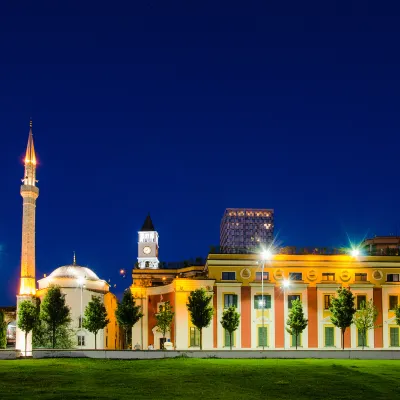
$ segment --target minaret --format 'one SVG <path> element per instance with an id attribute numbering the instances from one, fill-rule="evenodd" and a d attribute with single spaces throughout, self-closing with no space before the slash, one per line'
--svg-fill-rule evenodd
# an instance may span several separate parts
<path id="1" fill-rule="evenodd" d="M 39 194 L 39 190 L 36 186 L 36 156 L 34 146 L 32 131 L 32 121 L 30 121 L 30 128 L 28 141 L 24 163 L 25 163 L 25 171 L 20 192 L 23 199 L 22 239 L 21 262 L 21 281 L 19 295 L 35 295 L 36 291 L 35 266 L 35 216 L 36 200 Z"/>
<path id="2" fill-rule="evenodd" d="M 39 194 L 39 190 L 36 186 L 36 157 L 33 140 L 32 129 L 32 121 L 30 121 L 30 128 L 25 158 L 24 162 L 25 166 L 25 170 L 20 192 L 23 199 L 22 237 L 21 262 L 21 277 L 19 293 L 17 296 L 17 319 L 18 317 L 18 309 L 21 302 L 26 300 L 31 301 L 36 293 L 35 262 L 35 216 L 36 200 Z M 31 355 L 32 344 L 31 333 L 28 336 L 26 350 L 25 347 L 25 338 L 24 333 L 17 327 L 16 334 L 16 349 L 21 350 L 22 354 Z"/>

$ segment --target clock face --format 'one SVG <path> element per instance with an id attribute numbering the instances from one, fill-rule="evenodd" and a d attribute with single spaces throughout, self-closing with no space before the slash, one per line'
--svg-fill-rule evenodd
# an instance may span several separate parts
<path id="1" fill-rule="evenodd" d="M 146 245 L 143 249 L 143 253 L 146 254 L 150 254 L 151 252 L 151 247 L 147 246 Z"/>

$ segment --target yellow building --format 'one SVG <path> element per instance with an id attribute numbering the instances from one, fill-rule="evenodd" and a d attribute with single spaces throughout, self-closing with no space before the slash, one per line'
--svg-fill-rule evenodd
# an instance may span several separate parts
<path id="1" fill-rule="evenodd" d="M 355 304 L 358 309 L 362 301 L 372 300 L 378 311 L 377 328 L 369 331 L 367 335 L 367 348 L 399 348 L 399 328 L 396 324 L 393 310 L 400 300 L 400 257 L 392 256 L 308 255 L 275 255 L 263 262 L 260 255 L 240 254 L 209 254 L 205 267 L 191 267 L 181 270 L 144 269 L 133 271 L 134 283 L 131 290 L 143 306 L 145 316 L 142 323 L 144 335 L 138 326 L 134 328 L 134 341 L 143 344 L 144 349 L 149 344 L 159 347 L 159 337 L 155 327 L 155 315 L 160 304 L 168 300 L 177 312 L 169 338 L 177 349 L 198 348 L 196 329 L 191 326 L 186 304 L 190 291 L 203 286 L 213 297 L 214 316 L 212 324 L 205 331 L 204 349 L 223 349 L 229 347 L 229 337 L 220 324 L 223 309 L 234 304 L 241 315 L 240 326 L 234 335 L 233 344 L 236 349 L 290 349 L 296 344 L 285 328 L 292 299 L 302 300 L 305 315 L 309 322 L 300 339 L 300 346 L 304 349 L 332 349 L 341 347 L 340 330 L 331 323 L 329 310 L 330 302 L 339 287 L 349 287 L 355 296 Z M 344 343 L 346 348 L 359 348 L 362 344 L 361 337 L 354 324 L 346 331 Z"/>

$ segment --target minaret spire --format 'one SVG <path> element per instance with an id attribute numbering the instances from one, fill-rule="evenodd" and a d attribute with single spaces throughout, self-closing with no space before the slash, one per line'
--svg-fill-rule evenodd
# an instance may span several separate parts
<path id="1" fill-rule="evenodd" d="M 73 253 L 73 265 L 76 266 L 77 265 L 76 260 L 76 254 L 74 250 Z"/>
<path id="2" fill-rule="evenodd" d="M 39 190 L 36 186 L 36 156 L 34 148 L 32 130 L 32 122 L 31 120 L 25 159 L 24 161 L 25 167 L 25 172 L 20 191 L 23 201 L 22 232 L 21 257 L 21 266 L 20 289 L 17 298 L 17 318 L 19 313 L 20 303 L 24 301 L 32 301 L 36 293 L 35 262 L 35 223 L 36 201 L 39 194 Z M 17 327 L 16 334 L 16 348 L 22 351 L 25 355 L 31 354 L 32 344 L 32 337 L 31 332 L 26 338 L 23 331 Z"/>
<path id="3" fill-rule="evenodd" d="M 23 181 L 25 185 L 36 186 L 36 166 L 37 162 L 36 155 L 34 147 L 33 135 L 32 130 L 32 120 L 30 120 L 30 127 L 27 146 L 26 153 L 24 161 L 25 167 L 25 172 Z"/>
<path id="4" fill-rule="evenodd" d="M 25 167 L 24 179 L 22 179 L 21 192 L 23 199 L 23 215 L 22 238 L 21 265 L 21 278 L 20 295 L 24 295 L 28 294 L 33 295 L 36 293 L 35 270 L 35 216 L 36 200 L 39 194 L 39 190 L 36 186 L 36 157 L 33 140 L 32 127 L 32 120 L 30 120 L 30 127 L 26 152 L 24 163 Z"/>

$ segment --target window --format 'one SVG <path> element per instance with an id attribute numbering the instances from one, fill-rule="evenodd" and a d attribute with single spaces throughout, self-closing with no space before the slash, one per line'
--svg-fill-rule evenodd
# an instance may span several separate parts
<path id="1" fill-rule="evenodd" d="M 389 296 L 389 310 L 393 310 L 397 307 L 398 303 L 398 296 L 391 296 L 393 295 Z"/>
<path id="2" fill-rule="evenodd" d="M 289 280 L 296 281 L 301 281 L 302 279 L 302 273 L 294 272 L 290 272 L 289 275 Z"/>
<path id="3" fill-rule="evenodd" d="M 358 333 L 358 339 L 357 346 L 359 347 L 363 347 L 367 346 L 367 331 L 365 334 L 365 338 L 361 330 L 358 329 L 357 331 Z"/>
<path id="4" fill-rule="evenodd" d="M 108 348 L 108 336 L 106 336 L 106 348 Z"/>
<path id="5" fill-rule="evenodd" d="M 195 327 L 190 327 L 190 347 L 199 347 L 200 345 L 200 331 Z"/>
<path id="6" fill-rule="evenodd" d="M 82 316 L 79 316 L 78 319 L 78 327 L 81 328 L 82 328 Z"/>
<path id="7" fill-rule="evenodd" d="M 399 328 L 397 327 L 390 327 L 390 346 L 393 347 L 399 347 Z"/>
<path id="8" fill-rule="evenodd" d="M 292 307 L 292 301 L 296 300 L 300 300 L 300 295 L 288 295 L 288 308 L 291 309 Z"/>
<path id="9" fill-rule="evenodd" d="M 231 306 L 235 306 L 237 309 L 237 298 L 238 296 L 234 294 L 225 294 L 224 297 L 224 308 L 227 308 Z"/>
<path id="10" fill-rule="evenodd" d="M 255 295 L 254 298 L 254 309 L 262 309 L 263 304 L 264 302 L 264 308 L 266 309 L 270 309 L 271 307 L 271 295 L 265 295 L 265 293 L 262 297 L 262 295 Z"/>
<path id="11" fill-rule="evenodd" d="M 335 281 L 335 273 L 322 273 L 322 280 L 325 281 Z"/>
<path id="12" fill-rule="evenodd" d="M 85 346 L 85 336 L 81 335 L 78 335 L 78 346 Z"/>
<path id="13" fill-rule="evenodd" d="M 358 281 L 367 281 L 367 273 L 356 273 L 355 275 L 355 279 L 356 283 Z"/>
<path id="14" fill-rule="evenodd" d="M 330 308 L 331 302 L 331 295 L 327 294 L 329 295 L 324 295 L 324 309 L 327 310 Z"/>
<path id="15" fill-rule="evenodd" d="M 262 275 L 262 273 L 260 272 L 256 272 L 256 279 L 257 281 L 261 281 Z M 263 280 L 269 280 L 269 272 L 264 272 L 263 275 Z"/>
<path id="16" fill-rule="evenodd" d="M 385 281 L 390 282 L 399 282 L 399 274 L 387 274 L 387 280 Z"/>
<path id="17" fill-rule="evenodd" d="M 236 280 L 236 273 L 234 272 L 222 272 L 222 280 Z"/>
<path id="18" fill-rule="evenodd" d="M 268 345 L 268 332 L 267 327 L 261 327 L 263 326 L 259 327 L 258 328 L 258 346 L 261 347 L 267 347 Z"/>
<path id="19" fill-rule="evenodd" d="M 358 295 L 357 298 L 357 310 L 360 310 L 361 309 L 361 305 L 364 301 L 365 304 L 367 300 L 366 299 L 366 295 Z"/>
<path id="20" fill-rule="evenodd" d="M 230 347 L 231 345 L 231 337 L 228 330 L 225 330 L 225 347 Z M 234 346 L 234 337 L 235 333 L 233 331 L 232 336 L 232 346 Z"/>
<path id="21" fill-rule="evenodd" d="M 334 345 L 334 328 L 332 327 L 325 327 L 325 347 L 333 347 Z"/>

